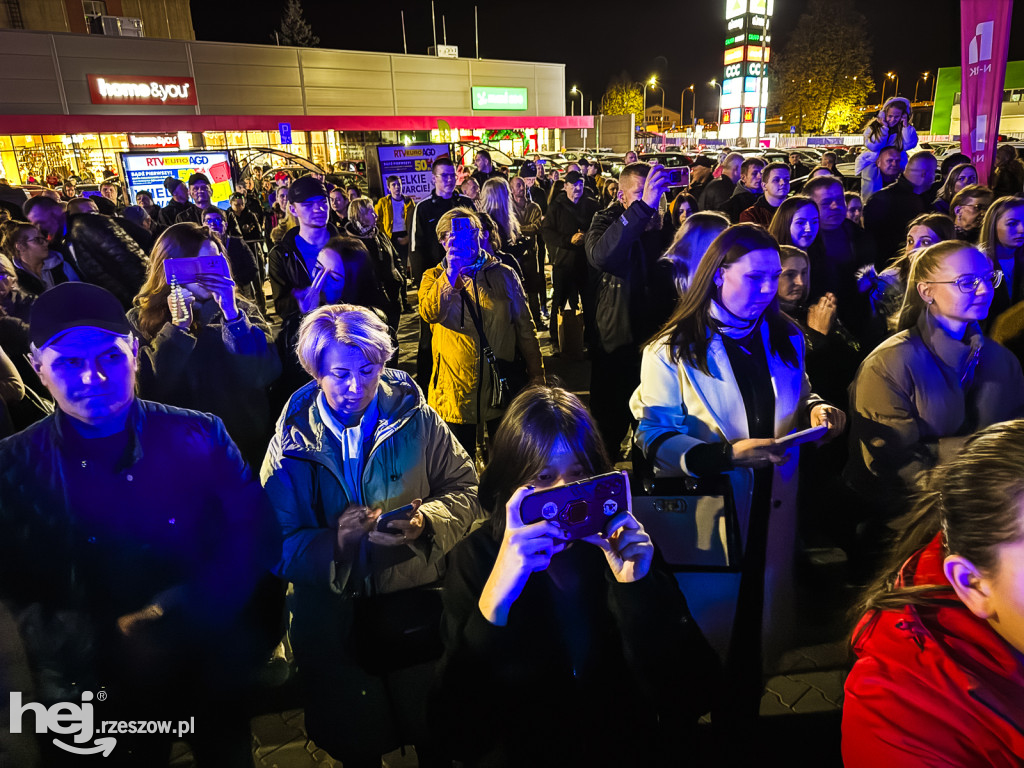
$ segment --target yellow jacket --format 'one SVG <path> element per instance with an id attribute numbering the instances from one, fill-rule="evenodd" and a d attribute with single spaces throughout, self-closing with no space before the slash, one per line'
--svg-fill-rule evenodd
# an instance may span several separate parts
<path id="1" fill-rule="evenodd" d="M 394 217 L 390 194 L 388 194 L 378 200 L 374 207 L 375 212 L 378 220 L 377 223 L 378 227 L 390 237 L 394 237 L 392 229 L 394 222 Z M 404 205 L 405 232 L 411 232 L 415 203 L 411 197 L 403 196 Z"/>
<path id="2" fill-rule="evenodd" d="M 542 358 L 535 328 L 522 285 L 514 271 L 492 257 L 479 271 L 474 279 L 462 277 L 458 288 L 452 286 L 445 272 L 445 261 L 424 273 L 419 292 L 419 312 L 423 320 L 431 324 L 432 338 L 433 371 L 428 392 L 428 402 L 446 422 L 462 424 L 478 423 L 478 388 L 479 392 L 479 415 L 484 421 L 500 417 L 504 411 L 490 407 L 491 389 L 490 371 L 485 368 L 481 379 L 481 351 L 478 335 L 472 317 L 465 304 L 471 301 L 482 319 L 484 331 L 496 358 L 513 361 L 517 347 L 524 357 L 530 378 L 541 381 L 544 375 Z"/>

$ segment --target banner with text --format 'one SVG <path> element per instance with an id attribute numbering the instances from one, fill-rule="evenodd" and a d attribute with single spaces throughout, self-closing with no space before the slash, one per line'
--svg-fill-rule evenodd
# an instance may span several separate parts
<path id="1" fill-rule="evenodd" d="M 377 150 L 383 189 L 388 192 L 387 178 L 393 175 L 401 178 L 404 194 L 410 196 L 417 202 L 429 196 L 434 188 L 431 166 L 436 158 L 451 155 L 448 144 L 418 144 L 416 145 L 378 146 Z"/>
<path id="2" fill-rule="evenodd" d="M 980 184 L 988 183 L 995 151 L 1001 113 L 1013 0 L 961 0 L 961 45 L 962 83 L 960 105 L 961 144 L 962 152 L 970 157 L 977 170 Z"/>
<path id="3" fill-rule="evenodd" d="M 129 200 L 134 204 L 136 192 L 148 191 L 157 205 L 165 205 L 171 198 L 163 183 L 165 178 L 172 175 L 186 184 L 193 173 L 202 172 L 211 182 L 211 203 L 223 209 L 229 208 L 229 199 L 234 190 L 229 153 L 224 151 L 216 152 L 193 151 L 177 153 L 120 153 Z"/>

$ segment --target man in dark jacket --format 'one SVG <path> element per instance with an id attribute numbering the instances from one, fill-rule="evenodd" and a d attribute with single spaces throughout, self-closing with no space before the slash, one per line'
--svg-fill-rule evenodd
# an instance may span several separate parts
<path id="1" fill-rule="evenodd" d="M 98 718 L 195 720 L 193 746 L 200 755 L 208 749 L 217 765 L 237 765 L 252 754 L 245 700 L 250 682 L 279 638 L 281 591 L 268 572 L 280 553 L 280 534 L 266 497 L 217 418 L 141 400 L 134 395 L 138 347 L 118 300 L 106 290 L 83 283 L 64 283 L 36 301 L 30 326 L 33 367 L 56 401 L 57 412 L 0 443 L 0 598 L 14 615 L 39 685 L 35 698 L 45 706 L 94 699 Z M 120 735 L 105 741 L 138 765 L 167 766 L 172 734 Z M 45 766 L 65 764 L 50 735 L 38 739 Z"/>
<path id="2" fill-rule="evenodd" d="M 202 173 L 194 173 L 188 179 L 188 192 L 193 202 L 176 216 L 176 223 L 187 222 L 202 224 L 203 212 L 211 205 L 212 189 L 208 177 Z"/>
<path id="3" fill-rule="evenodd" d="M 915 217 L 929 211 L 932 201 L 927 198 L 927 193 L 934 182 L 937 163 L 935 156 L 929 152 L 920 152 L 911 156 L 903 172 L 896 181 L 875 193 L 864 206 L 864 229 L 875 238 L 880 261 L 875 267 L 881 272 L 898 254 L 905 244 L 908 225 Z"/>
<path id="4" fill-rule="evenodd" d="M 810 174 L 810 168 L 802 162 L 802 156 L 797 152 L 790 152 L 788 158 L 791 175 L 791 179 L 802 179 Z"/>
<path id="5" fill-rule="evenodd" d="M 437 239 L 436 226 L 441 217 L 451 209 L 461 207 L 473 210 L 474 206 L 472 200 L 456 192 L 456 175 L 454 163 L 447 155 L 433 161 L 432 170 L 434 188 L 430 196 L 417 203 L 413 215 L 411 238 L 410 265 L 414 284 L 418 291 L 424 272 L 438 265 L 444 257 L 445 251 Z M 416 381 L 424 391 L 428 390 L 433 367 L 432 350 L 432 338 L 429 324 L 421 319 L 418 343 Z"/>
<path id="6" fill-rule="evenodd" d="M 704 155 L 698 155 L 693 159 L 690 169 L 690 184 L 684 191 L 693 197 L 695 200 L 699 200 L 704 190 L 713 179 L 712 175 L 714 164 L 710 158 Z"/>
<path id="7" fill-rule="evenodd" d="M 551 343 L 555 350 L 559 349 L 558 331 L 559 315 L 567 301 L 573 310 L 578 309 L 581 296 L 587 287 L 587 274 L 585 236 L 597 211 L 597 202 L 585 195 L 583 177 L 578 171 L 572 170 L 565 175 L 563 192 L 554 197 L 542 224 L 542 235 L 547 245 L 552 265 L 552 301 L 550 313 L 550 329 Z M 585 301 L 584 312 L 588 309 Z"/>
<path id="8" fill-rule="evenodd" d="M 51 251 L 59 251 L 82 280 L 105 288 L 115 295 L 127 312 L 146 278 L 148 266 L 147 257 L 137 243 L 111 218 L 90 213 L 68 216 L 59 203 L 41 195 L 28 200 L 24 206 L 25 216 L 50 240 L 49 247 Z"/>
<path id="9" fill-rule="evenodd" d="M 835 176 L 821 176 L 810 180 L 803 190 L 818 206 L 820 214 L 820 227 L 818 236 L 808 249 L 812 290 L 808 301 L 815 302 L 826 293 L 833 293 L 837 300 L 837 317 L 864 345 L 881 340 L 877 336 L 885 330 L 873 328 L 871 310 L 867 296 L 858 290 L 856 273 L 861 266 L 877 263 L 877 252 L 873 238 L 846 217 L 846 207 L 843 184 Z"/>
<path id="10" fill-rule="evenodd" d="M 159 222 L 163 227 L 168 227 L 176 223 L 178 215 L 189 209 L 188 190 L 184 182 L 172 175 L 164 179 L 163 185 L 172 198 L 162 207 L 159 213 Z"/>
<path id="11" fill-rule="evenodd" d="M 739 215 L 739 222 L 756 222 L 767 229 L 777 209 L 788 196 L 790 188 L 790 171 L 789 166 L 783 163 L 771 163 L 762 170 L 762 184 L 763 194 L 757 198 L 754 204 Z"/>
<path id="12" fill-rule="evenodd" d="M 740 153 L 729 153 L 722 161 L 721 167 L 722 171 L 719 178 L 709 182 L 698 199 L 698 204 L 701 211 L 718 210 L 730 197 L 736 184 L 740 180 L 741 168 L 744 158 Z"/>
<path id="13" fill-rule="evenodd" d="M 738 223 L 742 212 L 753 205 L 762 191 L 762 175 L 765 164 L 763 159 L 755 157 L 745 159 L 741 165 L 741 175 L 740 182 L 735 186 L 729 199 L 717 209 L 728 215 L 732 223 Z"/>
<path id="14" fill-rule="evenodd" d="M 489 152 L 486 150 L 480 150 L 475 153 L 474 163 L 476 170 L 472 173 L 472 177 L 478 184 L 481 189 L 488 179 L 503 176 L 500 172 L 494 168 Z"/>
<path id="15" fill-rule="evenodd" d="M 323 182 L 311 176 L 305 176 L 294 182 L 288 189 L 288 211 L 299 221 L 299 226 L 289 230 L 268 255 L 268 269 L 275 312 L 282 319 L 298 310 L 296 292 L 311 285 L 313 269 L 319 252 L 331 238 L 339 235 L 338 231 L 328 223 L 328 211 L 327 190 Z"/>
<path id="16" fill-rule="evenodd" d="M 663 227 L 658 213 L 660 200 L 670 184 L 663 166 L 635 163 L 625 167 L 619 175 L 619 201 L 597 214 L 586 236 L 586 251 L 589 264 L 596 274 L 597 290 L 596 319 L 597 343 L 592 346 L 591 395 L 590 407 L 613 462 L 621 454 L 620 446 L 631 421 L 629 398 L 640 382 L 641 347 L 667 320 L 676 299 L 671 274 L 658 262 L 673 235 Z"/>

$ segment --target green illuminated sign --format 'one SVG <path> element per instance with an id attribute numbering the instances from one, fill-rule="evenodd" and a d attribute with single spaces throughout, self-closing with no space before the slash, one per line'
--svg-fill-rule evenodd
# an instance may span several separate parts
<path id="1" fill-rule="evenodd" d="M 472 89 L 472 109 L 479 110 L 525 111 L 527 107 L 527 89 L 511 87 L 474 87 Z"/>

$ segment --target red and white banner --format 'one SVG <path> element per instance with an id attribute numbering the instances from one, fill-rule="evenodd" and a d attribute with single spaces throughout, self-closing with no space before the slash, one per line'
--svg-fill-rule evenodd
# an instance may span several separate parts
<path id="1" fill-rule="evenodd" d="M 961 48 L 962 82 L 960 105 L 961 149 L 977 168 L 980 184 L 986 184 L 992 168 L 1001 114 L 1013 0 L 961 0 Z"/>

